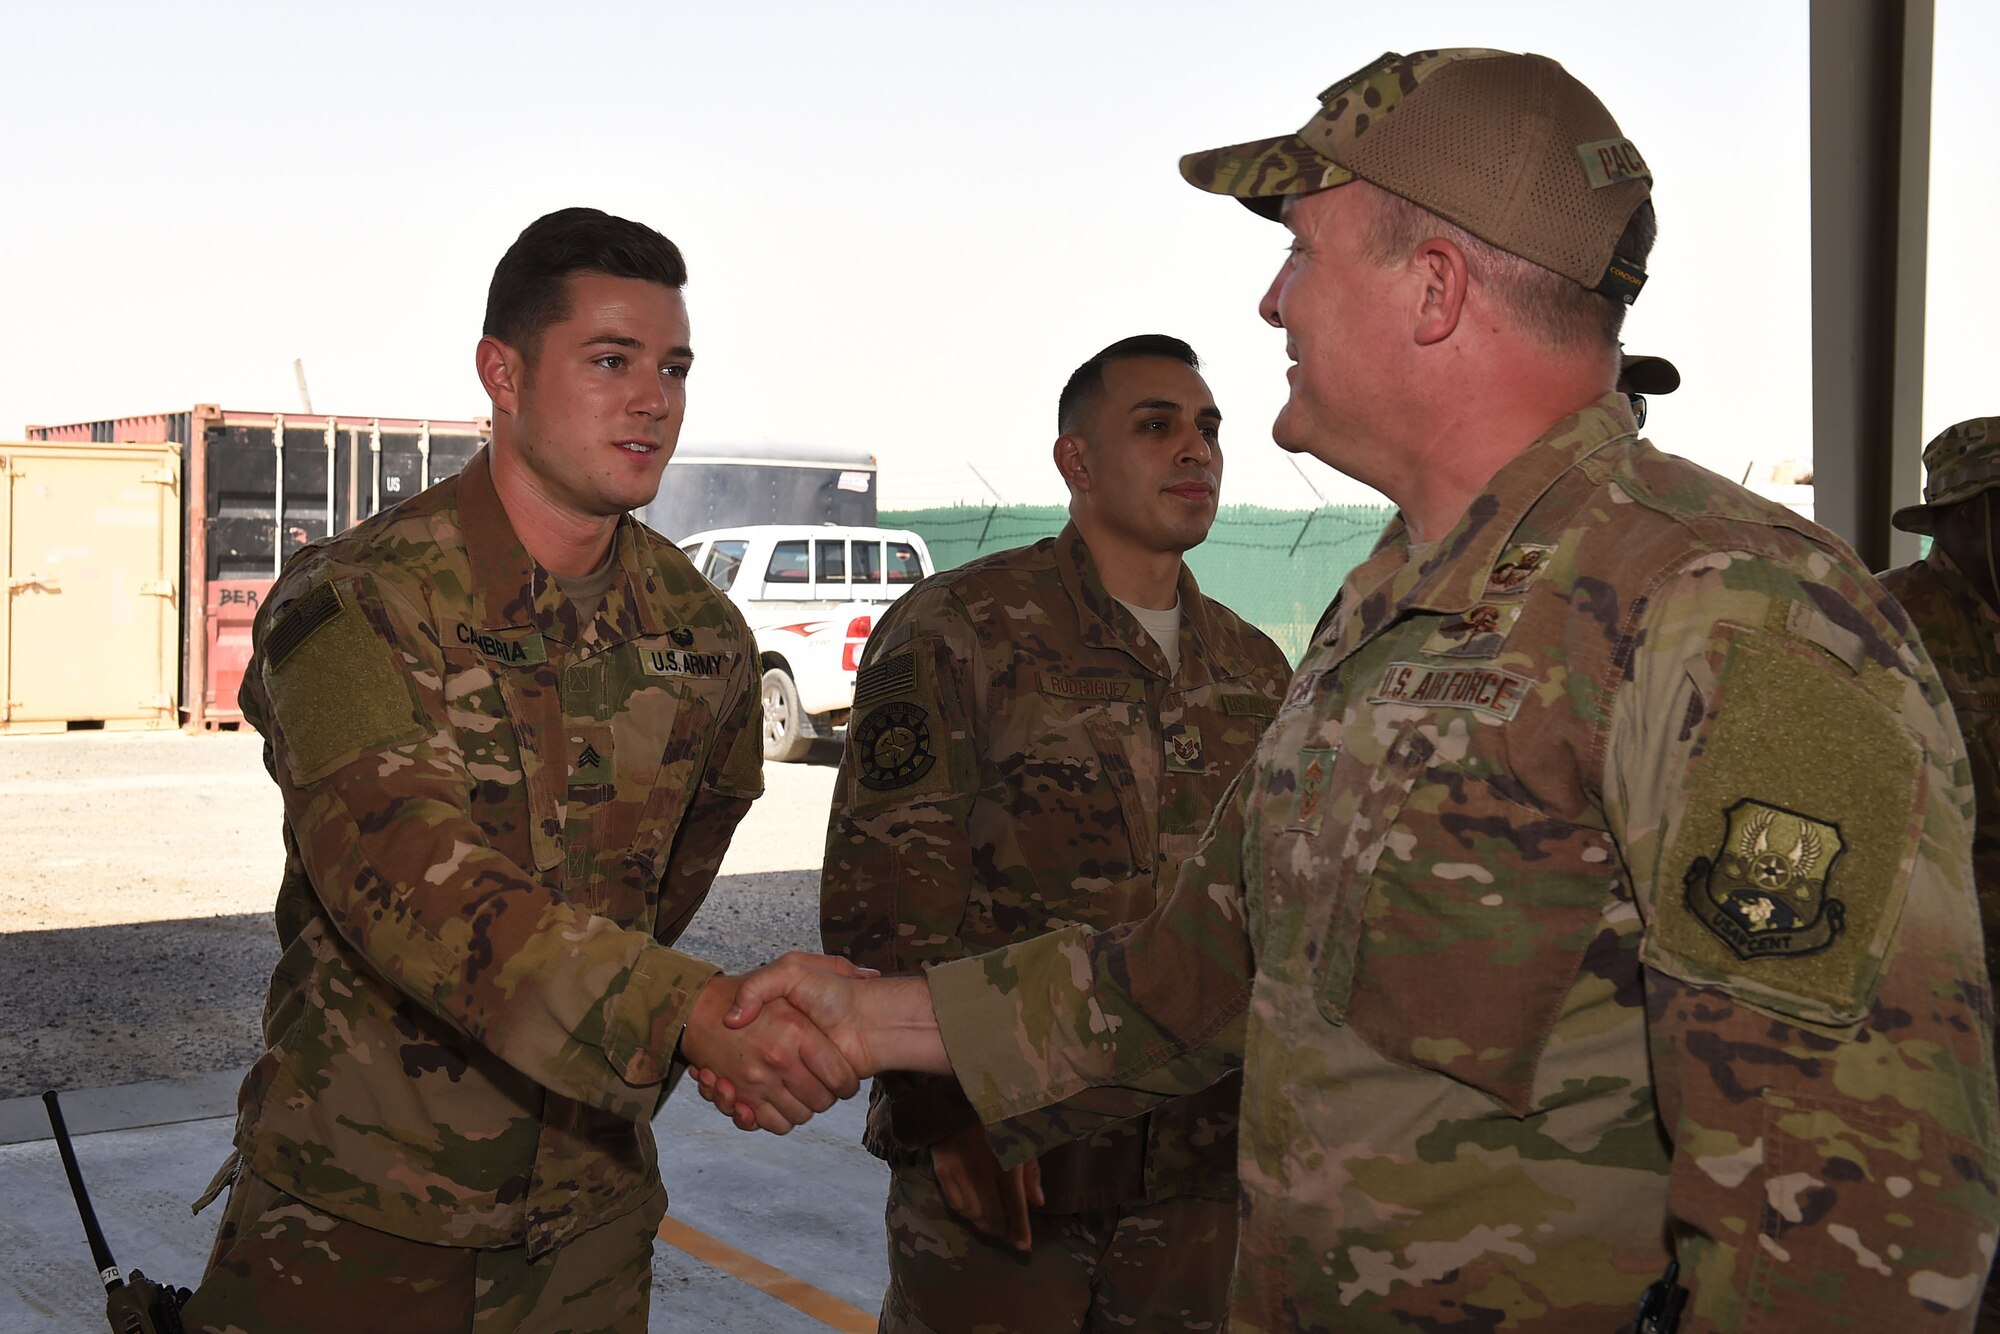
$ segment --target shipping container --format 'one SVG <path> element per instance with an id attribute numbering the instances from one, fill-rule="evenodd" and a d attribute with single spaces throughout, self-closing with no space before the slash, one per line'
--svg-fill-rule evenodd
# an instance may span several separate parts
<path id="1" fill-rule="evenodd" d="M 79 725 L 113 728 L 171 727 L 177 724 L 181 523 L 180 447 L 169 443 L 102 444 L 88 442 L 0 444 L 0 573 L 4 573 L 6 597 L 0 608 L 0 732 L 64 730 Z"/>
<path id="2" fill-rule="evenodd" d="M 488 418 L 454 420 L 235 411 L 204 404 L 187 411 L 27 429 L 36 442 L 164 441 L 178 446 L 185 470 L 180 521 L 179 699 L 184 722 L 194 729 L 241 721 L 237 693 L 248 654 L 250 622 L 284 561 L 301 547 L 368 517 L 458 471 L 491 436 Z"/>
<path id="3" fill-rule="evenodd" d="M 795 445 L 682 445 L 669 463 L 658 496 L 639 513 L 645 523 L 673 541 L 715 528 L 782 523 L 834 524 L 859 527 L 875 526 L 877 518 L 877 460 L 866 451 Z"/>

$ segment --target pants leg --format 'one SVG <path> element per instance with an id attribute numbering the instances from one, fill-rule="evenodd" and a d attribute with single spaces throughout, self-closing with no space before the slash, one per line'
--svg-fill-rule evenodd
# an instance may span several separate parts
<path id="1" fill-rule="evenodd" d="M 980 1234 L 949 1209 L 932 1174 L 913 1168 L 893 1171 L 887 1209 L 890 1281 L 878 1327 L 883 1334 L 1073 1334 L 1083 1328 L 1100 1255 L 1111 1236 L 1112 1211 L 1035 1217 L 1033 1252 L 1019 1253 Z"/>
<path id="2" fill-rule="evenodd" d="M 361 1320 L 371 1334 L 427 1334 L 470 1329 L 476 1252 L 411 1242 L 321 1213 L 245 1170 L 233 1183 L 211 1260 L 194 1298 L 182 1312 L 184 1328 L 206 1334 L 260 1334 L 277 1329 L 307 1334 L 351 1334 Z"/>
<path id="3" fill-rule="evenodd" d="M 554 1251 L 530 1261 L 524 1247 L 483 1250 L 436 1246 L 404 1239 L 325 1214 L 244 1170 L 233 1184 L 209 1267 L 182 1318 L 186 1329 L 204 1334 L 351 1334 L 359 1327 L 371 1334 L 548 1334 L 590 1331 L 643 1334 L 648 1316 L 654 1237 L 666 1204 L 659 1187 L 643 1206 L 580 1235 Z"/>
<path id="4" fill-rule="evenodd" d="M 665 1188 L 657 1188 L 641 1207 L 581 1234 L 554 1251 L 530 1262 L 522 1248 L 479 1252 L 472 1329 L 477 1334 L 573 1334 L 577 1331 L 608 1331 L 617 1334 L 642 1334 L 647 1329 L 655 1238 L 666 1207 Z"/>
<path id="5" fill-rule="evenodd" d="M 1113 1234 L 1099 1267 L 1087 1329 L 1094 1334 L 1127 1331 L 1220 1331 L 1226 1327 L 1237 1239 L 1238 1211 L 1237 1202 L 1175 1197 L 1158 1203 L 1128 1206 L 1118 1211 Z"/>

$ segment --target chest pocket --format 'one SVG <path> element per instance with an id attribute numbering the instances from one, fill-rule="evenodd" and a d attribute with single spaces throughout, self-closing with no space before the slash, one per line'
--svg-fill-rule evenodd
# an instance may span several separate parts
<path id="1" fill-rule="evenodd" d="M 1483 780 L 1453 764 L 1427 762 L 1400 780 L 1404 796 L 1372 845 L 1375 859 L 1356 868 L 1368 877 L 1358 919 L 1335 924 L 1352 942 L 1352 975 L 1345 980 L 1329 967 L 1318 995 L 1324 1017 L 1347 1023 L 1387 1059 L 1436 1071 L 1484 1092 L 1517 1116 L 1530 1112 L 1536 1065 L 1593 942 L 1603 932 L 1618 880 L 1613 847 L 1606 833 L 1556 820 L 1501 795 Z"/>
<path id="2" fill-rule="evenodd" d="M 1121 700 L 1087 703 L 1043 695 L 1026 702 L 1035 713 L 1018 724 L 1030 739 L 1017 755 L 1001 761 L 1000 775 L 1006 794 L 1002 841 L 1010 841 L 1035 883 L 1031 891 L 1048 917 L 1037 931 L 1070 922 L 1109 925 L 1143 913 L 1149 905 L 1155 866 L 1155 816 L 1139 794 L 1159 789 L 1158 734 L 1145 722 L 1142 704 Z"/>
<path id="3" fill-rule="evenodd" d="M 651 929 L 662 911 L 660 889 L 675 838 L 704 772 L 707 744 L 714 733 L 720 684 L 647 679 L 627 694 L 608 722 L 612 753 L 610 783 L 596 791 L 573 785 L 567 830 L 571 841 L 589 846 L 593 908 L 623 924 Z M 578 808 L 586 795 L 597 799 L 589 808 Z M 672 916 L 678 905 L 666 905 L 663 911 Z"/>

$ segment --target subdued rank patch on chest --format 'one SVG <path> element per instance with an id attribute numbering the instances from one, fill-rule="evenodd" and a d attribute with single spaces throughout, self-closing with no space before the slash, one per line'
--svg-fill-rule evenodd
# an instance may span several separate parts
<path id="1" fill-rule="evenodd" d="M 1068 677 L 1043 672 L 1041 676 L 1041 687 L 1044 693 L 1064 699 L 1136 702 L 1143 697 L 1143 689 L 1138 681 L 1124 678 Z"/>
<path id="2" fill-rule="evenodd" d="M 1505 549 L 1489 576 L 1484 598 L 1519 596 L 1546 568 L 1556 547 L 1550 545 L 1516 544 Z"/>
<path id="3" fill-rule="evenodd" d="M 1515 717 L 1525 700 L 1533 682 L 1519 674 L 1495 668 L 1444 666 L 1394 661 L 1387 666 L 1374 692 L 1369 695 L 1369 702 L 1469 709 L 1507 721 Z"/>
<path id="4" fill-rule="evenodd" d="M 915 704 L 901 700 L 884 703 L 870 712 L 856 728 L 853 743 L 860 784 L 880 792 L 906 787 L 924 776 L 936 762 L 928 711 Z"/>
<path id="5" fill-rule="evenodd" d="M 1201 733 L 1198 726 L 1186 723 L 1173 725 L 1165 730 L 1166 766 L 1169 772 L 1199 773 L 1206 772 Z"/>
<path id="6" fill-rule="evenodd" d="M 1803 956 L 1829 947 L 1845 928 L 1845 905 L 1827 892 L 1831 871 L 1845 847 L 1838 825 L 1746 797 L 1729 806 L 1722 844 L 1714 857 L 1696 857 L 1683 880 L 1687 906 L 1696 918 L 1744 960 Z"/>
<path id="7" fill-rule="evenodd" d="M 1338 750 L 1330 747 L 1307 747 L 1300 750 L 1297 767 L 1298 792 L 1295 825 L 1316 834 L 1319 830 Z"/>
<path id="8" fill-rule="evenodd" d="M 695 641 L 695 636 L 692 630 L 684 626 L 676 626 L 668 632 L 670 640 L 679 648 L 684 649 L 691 648 Z"/>
<path id="9" fill-rule="evenodd" d="M 1524 604 L 1518 601 L 1504 603 L 1481 602 L 1464 613 L 1446 618 L 1424 644 L 1422 651 L 1430 655 L 1460 658 L 1490 658 L 1498 655 L 1504 647 L 1508 634 L 1520 617 Z"/>
<path id="10" fill-rule="evenodd" d="M 639 652 L 641 667 L 648 676 L 678 676 L 708 678 L 724 676 L 728 673 L 732 654 L 728 652 L 701 653 L 679 649 L 641 648 Z"/>
<path id="11" fill-rule="evenodd" d="M 317 585 L 282 609 L 277 622 L 269 633 L 265 645 L 266 660 L 273 669 L 279 667 L 316 631 L 331 621 L 345 609 L 336 585 L 328 582 Z"/>
<path id="12" fill-rule="evenodd" d="M 601 766 L 603 762 L 602 757 L 593 744 L 586 744 L 584 749 L 576 758 L 576 769 L 578 773 L 593 772 Z"/>

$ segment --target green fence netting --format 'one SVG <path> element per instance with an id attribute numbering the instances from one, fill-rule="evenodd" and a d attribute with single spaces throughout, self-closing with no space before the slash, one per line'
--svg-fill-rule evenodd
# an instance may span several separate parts
<path id="1" fill-rule="evenodd" d="M 1321 615 L 1347 573 L 1368 555 L 1392 511 L 1380 506 L 1329 506 L 1307 511 L 1238 505 L 1222 507 L 1207 540 L 1187 556 L 1204 592 L 1260 627 L 1296 662 Z M 1059 506 L 960 506 L 880 512 L 880 526 L 913 530 L 923 537 L 939 570 L 950 569 L 981 554 L 1027 544 L 1060 531 L 1068 514 Z"/>

